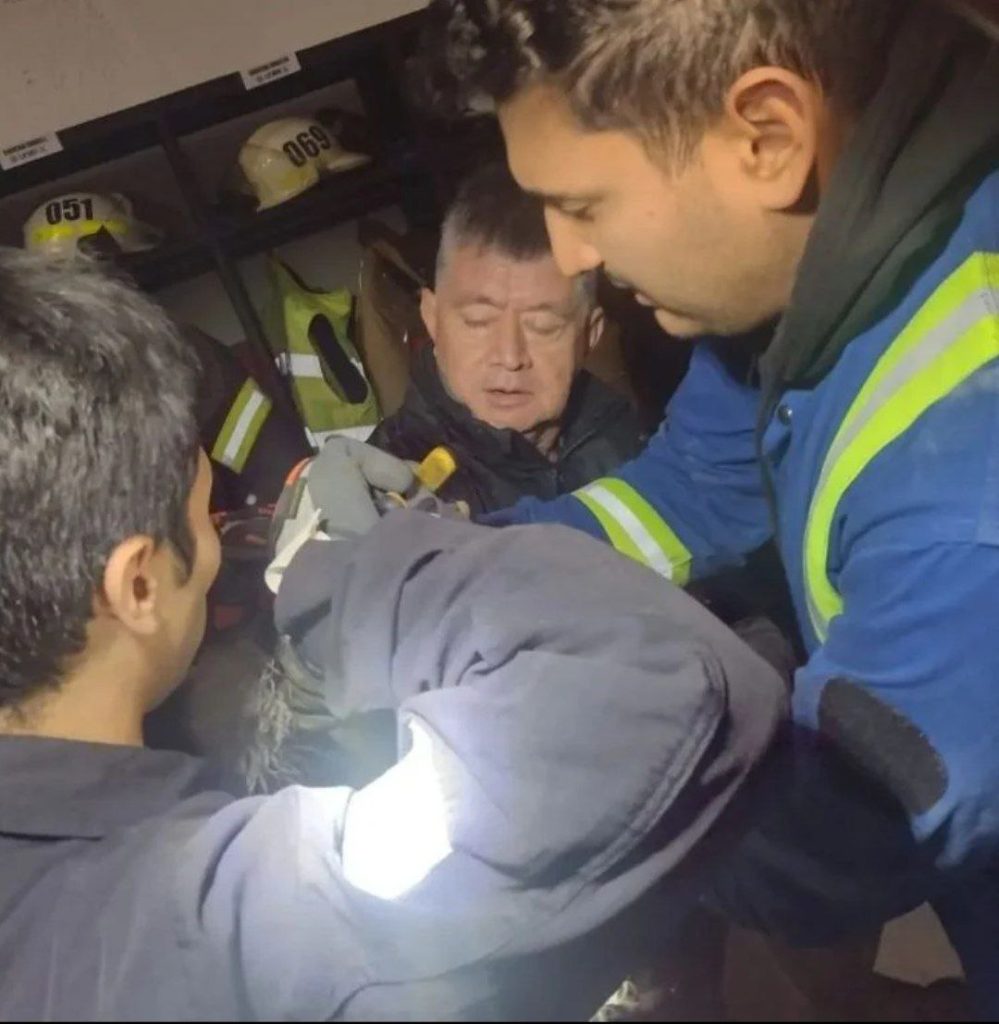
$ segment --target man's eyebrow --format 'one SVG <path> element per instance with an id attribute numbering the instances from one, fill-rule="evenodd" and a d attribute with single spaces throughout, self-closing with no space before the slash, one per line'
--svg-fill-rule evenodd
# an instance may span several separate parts
<path id="1" fill-rule="evenodd" d="M 525 308 L 523 312 L 527 313 L 544 312 L 549 312 L 564 318 L 567 316 L 567 307 L 563 304 L 557 304 L 550 302 L 543 302 Z"/>
<path id="2" fill-rule="evenodd" d="M 456 306 L 463 307 L 478 305 L 486 305 L 496 309 L 503 309 L 502 305 L 488 295 L 475 293 L 463 296 L 459 296 L 456 302 Z"/>
<path id="3" fill-rule="evenodd" d="M 570 194 L 548 193 L 533 190 L 530 194 L 542 202 L 545 206 L 556 207 L 561 207 L 575 205 L 588 205 L 596 203 L 604 197 L 604 193 L 597 192 L 593 193 Z"/>

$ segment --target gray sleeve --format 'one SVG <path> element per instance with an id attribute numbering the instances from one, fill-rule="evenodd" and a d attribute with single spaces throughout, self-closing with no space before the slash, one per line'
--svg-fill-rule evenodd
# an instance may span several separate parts
<path id="1" fill-rule="evenodd" d="M 388 516 L 365 540 L 303 550 L 284 582 L 309 569 L 298 596 L 314 595 L 316 652 L 328 669 L 325 690 L 334 704 L 391 707 L 431 746 L 432 788 L 448 840 L 422 874 L 390 898 L 358 883 L 348 853 L 367 835 L 370 857 L 409 865 L 434 832 L 418 798 L 387 805 L 372 799 L 377 790 L 288 788 L 273 796 L 237 800 L 202 793 L 101 839 L 76 839 L 18 909 L 25 926 L 17 941 L 25 960 L 46 965 L 46 974 L 21 973 L 25 999 L 54 1019 L 585 1019 L 642 951 L 640 935 L 661 939 L 665 923 L 679 920 L 704 887 L 742 785 L 765 750 L 785 707 L 782 684 L 765 663 L 684 594 L 600 544 L 566 528 L 488 529 L 416 515 Z"/>
<path id="2" fill-rule="evenodd" d="M 737 794 L 762 757 L 786 712 L 786 690 L 775 672 L 699 605 L 661 578 L 575 531 L 559 527 L 529 527 L 500 531 L 413 514 L 391 515 L 360 542 L 326 545 L 302 552 L 282 587 L 314 592 L 323 611 L 307 639 L 312 659 L 324 665 L 327 700 L 340 712 L 393 707 L 433 737 L 437 767 L 446 783 L 452 853 L 411 892 L 393 902 L 362 901 L 364 920 L 348 918 L 369 940 L 364 953 L 368 981 L 351 1002 L 351 1014 L 399 1012 L 382 1000 L 400 996 L 399 983 L 424 985 L 433 972 L 470 977 L 488 964 L 510 964 L 569 951 L 645 900 L 674 901 L 673 910 L 693 899 L 713 860 L 705 845 L 732 817 Z M 699 848 L 698 871 L 690 872 L 687 855 Z M 518 1005 L 518 1014 L 538 1010 L 530 1001 Z"/>

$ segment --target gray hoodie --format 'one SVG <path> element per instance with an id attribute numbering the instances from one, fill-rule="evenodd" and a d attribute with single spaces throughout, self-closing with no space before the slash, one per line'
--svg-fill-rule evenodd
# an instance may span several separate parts
<path id="1" fill-rule="evenodd" d="M 312 543 L 301 551 L 285 574 L 275 610 L 278 626 L 311 671 L 311 700 L 320 697 L 334 718 L 398 708 L 400 722 L 417 720 L 435 740 L 449 791 L 454 856 L 430 874 L 417 903 L 433 922 L 438 898 L 448 904 L 447 940 L 460 968 L 419 988 L 424 1010 L 436 1014 L 456 997 L 474 1017 L 584 1015 L 609 993 L 636 955 L 689 909 L 742 818 L 736 796 L 767 749 L 786 711 L 785 686 L 769 666 L 684 592 L 577 531 L 555 526 L 496 530 L 410 513 L 394 513 L 361 542 Z M 357 995 L 348 1011 L 366 1017 L 399 1015 L 400 990 L 376 985 Z M 413 957 L 406 924 L 396 916 L 383 974 L 393 957 Z M 400 729 L 400 754 L 409 733 Z"/>
<path id="2" fill-rule="evenodd" d="M 37 738 L 0 737 L 0 1019 L 169 1020 L 251 1019 L 582 1019 L 597 1007 L 643 951 L 690 908 L 737 828 L 744 784 L 767 749 L 785 711 L 785 691 L 777 674 L 699 606 L 656 576 L 576 532 L 556 527 L 496 530 L 397 512 L 357 542 L 310 542 L 289 566 L 278 603 L 280 624 L 324 671 L 316 692 L 336 709 L 381 708 L 400 717 L 400 735 L 417 740 L 395 768 L 364 789 L 287 787 L 270 796 L 239 799 L 206 789 L 199 763 L 178 753 Z"/>

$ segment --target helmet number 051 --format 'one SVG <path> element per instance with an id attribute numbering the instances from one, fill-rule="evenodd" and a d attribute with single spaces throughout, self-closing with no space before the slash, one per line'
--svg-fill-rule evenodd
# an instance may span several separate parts
<path id="1" fill-rule="evenodd" d="M 93 219 L 93 204 L 90 198 L 72 196 L 50 202 L 45 207 L 45 216 L 49 224 L 56 225 L 64 221 L 73 222 L 79 220 L 82 214 L 88 220 Z"/>

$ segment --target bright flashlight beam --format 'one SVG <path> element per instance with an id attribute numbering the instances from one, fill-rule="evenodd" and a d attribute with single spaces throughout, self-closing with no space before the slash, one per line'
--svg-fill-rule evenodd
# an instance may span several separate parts
<path id="1" fill-rule="evenodd" d="M 435 764 L 432 737 L 418 722 L 410 721 L 413 746 L 403 759 L 372 783 L 355 793 L 350 800 L 345 818 L 342 858 L 345 878 L 353 887 L 384 900 L 397 899 L 413 889 L 452 852 L 448 829 L 444 796 Z"/>

